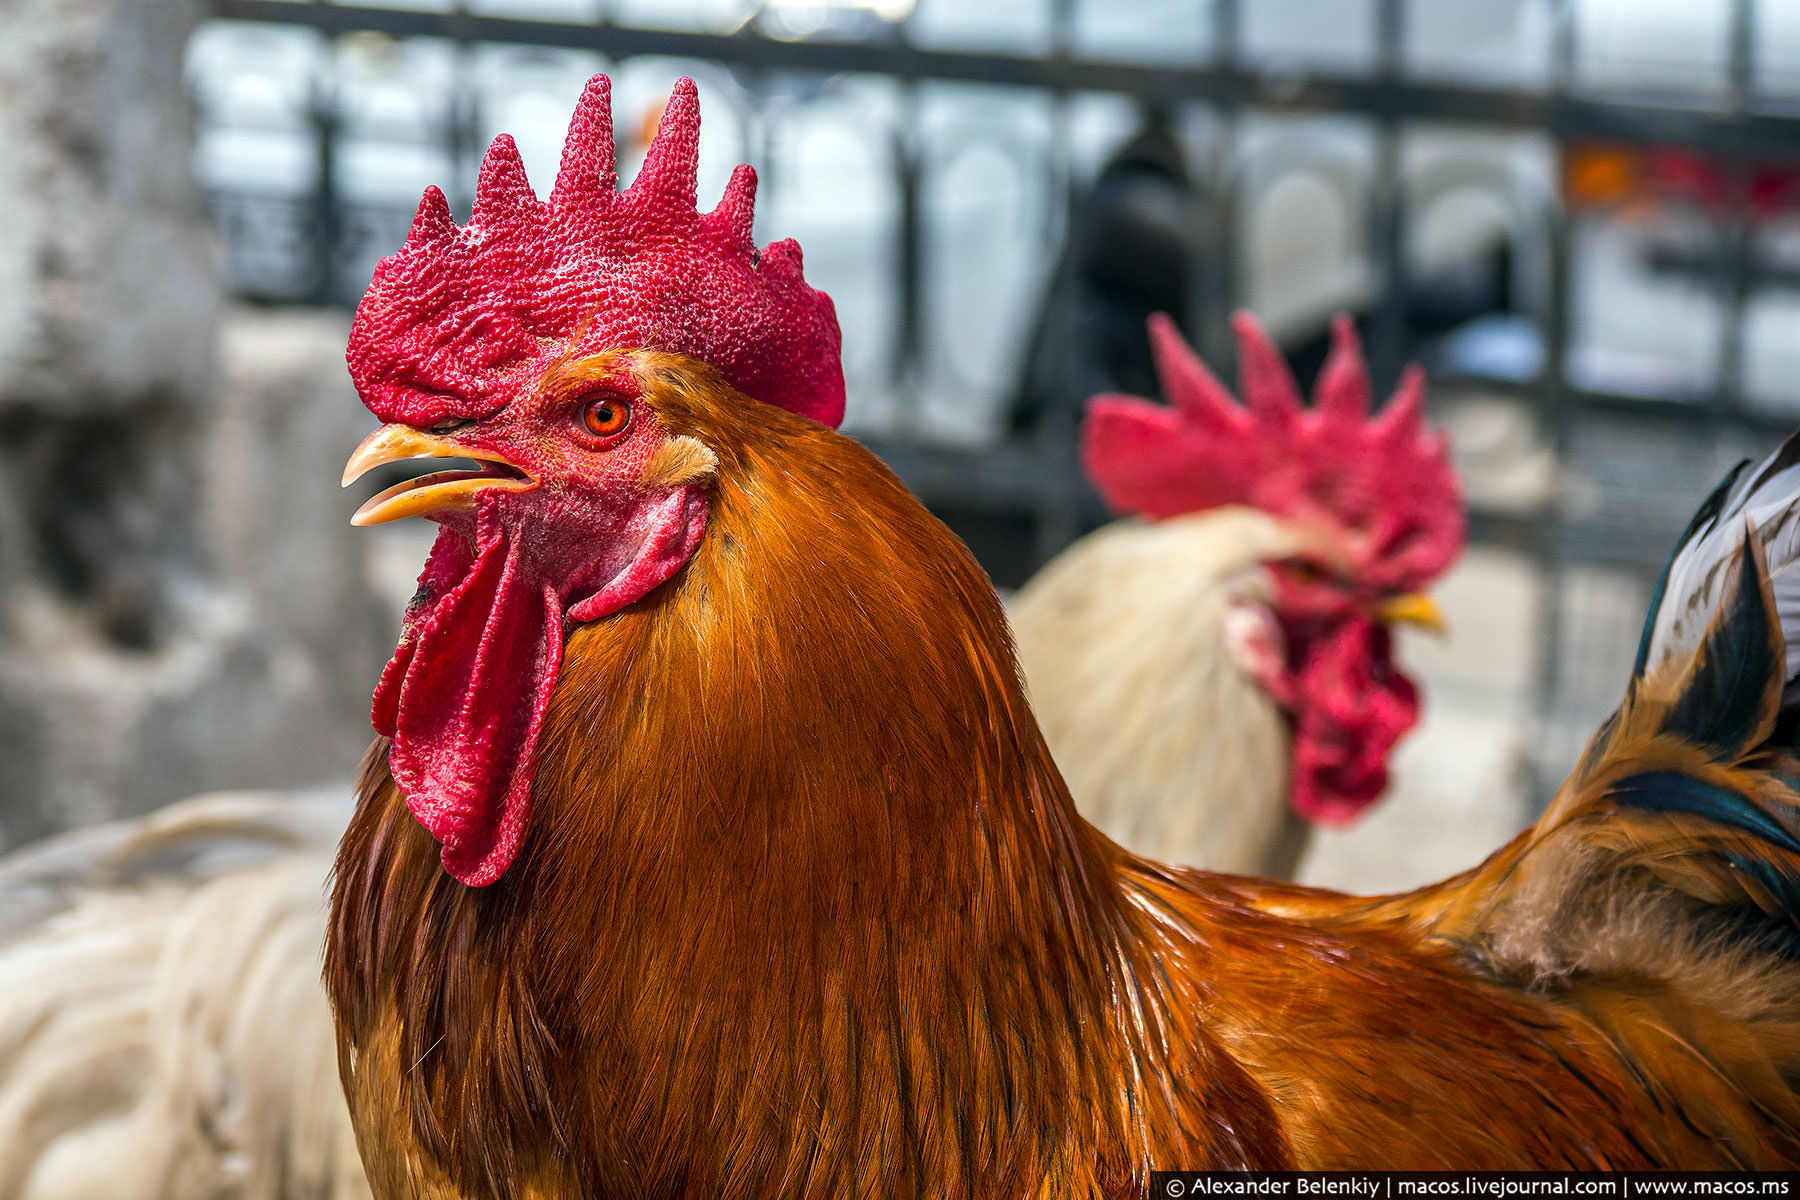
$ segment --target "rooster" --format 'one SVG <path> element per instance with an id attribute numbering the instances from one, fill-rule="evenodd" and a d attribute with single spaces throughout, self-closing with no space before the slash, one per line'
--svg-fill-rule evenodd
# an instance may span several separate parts
<path id="1" fill-rule="evenodd" d="M 1114 845 L 1079 818 L 1023 696 L 1000 603 L 970 555 L 870 453 L 832 430 L 844 400 L 831 303 L 804 283 L 797 247 L 750 241 L 753 176 L 741 167 L 715 210 L 694 210 L 698 109 L 691 82 L 678 85 L 637 182 L 616 191 L 605 79 L 595 79 L 579 104 L 551 199 L 538 200 L 504 137 L 484 161 L 471 223 L 459 229 L 431 191 L 401 252 L 379 266 L 351 333 L 352 378 L 383 424 L 351 459 L 350 473 L 414 456 L 473 461 L 378 493 L 360 522 L 426 515 L 443 526 L 373 706 L 377 730 L 337 862 L 326 957 L 346 1098 L 376 1197 L 1144 1197 L 1154 1167 L 1778 1165 L 1800 1161 L 1800 798 L 1784 697 L 1800 626 L 1800 437 L 1713 496 L 1682 541 L 1625 698 L 1541 821 L 1477 869 L 1422 892 L 1371 900 L 1155 864 Z"/>
<path id="2" fill-rule="evenodd" d="M 340 1084 L 319 1066 L 331 1023 L 316 972 L 324 926 L 320 892 L 349 805 L 236 796 L 185 801 L 142 820 L 66 837 L 0 861 L 0 1065 L 0 1154 L 0 1196 L 31 1200 L 74 1195 L 177 1200 L 197 1192 L 246 1200 L 365 1196 Z M 1224 586 L 1254 587 L 1256 570 L 1218 569 L 1220 540 L 1273 524 L 1246 509 L 1226 508 L 1201 516 L 1119 527 L 1072 550 L 1014 610 L 1034 701 L 1064 773 L 1076 787 L 1107 772 L 1153 796 L 1144 764 L 1172 763 L 1177 770 L 1160 793 L 1181 800 L 1152 811 L 1203 817 L 1199 862 L 1285 873 L 1286 864 L 1247 854 L 1288 807 L 1283 774 L 1268 766 L 1289 753 L 1286 720 L 1261 689 L 1229 665 L 1223 680 L 1186 666 L 1160 681 L 1154 637 L 1122 638 L 1133 625 L 1165 640 L 1192 637 L 1193 661 L 1220 632 Z M 1448 481 L 1434 442 L 1381 436 L 1379 424 L 1361 428 L 1352 444 L 1414 481 Z M 1115 547 L 1134 545 L 1168 565 L 1193 557 L 1200 568 L 1175 586 L 1131 578 Z M 1123 599 L 1118 579 L 1137 585 L 1138 605 L 1101 621 L 1069 626 L 1068 598 L 1091 577 L 1103 585 L 1078 599 L 1090 609 Z M 1173 396 L 1192 407 L 1181 385 L 1197 371 L 1167 326 L 1154 332 Z M 1136 456 L 1091 454 L 1094 475 L 1122 487 Z M 1361 387 L 1360 362 L 1348 347 L 1326 379 Z M 1255 430 L 1260 446 L 1288 447 L 1291 427 Z M 57 905 L 46 906 L 46 863 L 55 863 Z M 1176 719 L 1142 720 L 1151 696 Z M 1193 703 L 1221 685 L 1229 689 L 1208 707 Z M 1104 720 L 1109 736 L 1081 736 Z M 1065 653 L 1044 654 L 1047 637 Z"/>
<path id="3" fill-rule="evenodd" d="M 1438 610 L 1419 590 L 1451 564 L 1461 548 L 1466 522 L 1445 439 L 1423 427 L 1421 374 L 1411 369 L 1388 405 L 1368 419 L 1369 384 L 1350 319 L 1340 316 L 1312 410 L 1305 409 L 1283 359 L 1252 318 L 1236 318 L 1245 406 L 1240 406 L 1195 357 L 1167 316 L 1150 319 L 1152 349 L 1170 408 L 1119 395 L 1095 399 L 1082 432 L 1085 472 L 1114 510 L 1149 519 L 1110 525 L 1064 551 L 1021 590 L 1009 606 L 1019 658 L 1038 720 L 1082 812 L 1118 841 L 1151 856 L 1228 871 L 1290 877 L 1316 823 L 1340 826 L 1356 819 L 1387 787 L 1387 754 L 1418 719 L 1417 689 L 1393 662 L 1390 626 L 1403 621 L 1440 629 Z"/>

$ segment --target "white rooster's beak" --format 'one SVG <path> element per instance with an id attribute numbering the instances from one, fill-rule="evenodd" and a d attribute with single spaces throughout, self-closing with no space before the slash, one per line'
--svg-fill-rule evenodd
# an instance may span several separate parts
<path id="1" fill-rule="evenodd" d="M 1440 636 L 1446 635 L 1449 629 L 1441 610 L 1432 598 L 1423 593 L 1407 593 L 1387 599 L 1376 606 L 1374 614 L 1377 619 L 1386 624 L 1406 624 L 1424 629 Z"/>
<path id="2" fill-rule="evenodd" d="M 477 463 L 474 470 L 447 470 L 422 475 L 387 488 L 362 505 L 351 518 L 352 525 L 369 526 L 405 518 L 473 508 L 477 493 L 490 490 L 526 491 L 536 487 L 538 481 L 516 465 L 488 451 L 471 448 L 403 424 L 386 424 L 375 430 L 355 450 L 346 465 L 340 485 L 346 487 L 375 467 L 393 462 L 424 458 L 459 458 Z"/>

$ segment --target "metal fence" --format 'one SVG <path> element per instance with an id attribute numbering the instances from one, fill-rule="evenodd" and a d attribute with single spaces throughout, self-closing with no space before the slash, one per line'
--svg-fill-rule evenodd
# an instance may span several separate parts
<path id="1" fill-rule="evenodd" d="M 346 186 L 346 139 L 368 142 L 381 119 L 344 69 L 344 46 L 374 54 L 424 46 L 441 66 L 398 148 L 429 158 L 429 180 L 468 185 L 506 87 L 482 84 L 482 54 L 528 52 L 569 78 L 644 62 L 701 78 L 709 123 L 725 108 L 727 153 L 759 162 L 781 234 L 799 233 L 813 275 L 821 244 L 860 242 L 828 280 L 862 346 L 847 365 L 859 429 L 934 507 L 956 514 L 998 578 L 1017 578 L 1101 516 L 1074 467 L 1074 410 L 1062 408 L 1019 435 L 1004 420 L 1032 312 L 1069 223 L 1069 207 L 1105 153 L 1151 111 L 1168 115 L 1193 163 L 1188 325 L 1211 362 L 1229 364 L 1225 315 L 1243 303 L 1292 310 L 1275 324 L 1290 343 L 1311 337 L 1332 303 L 1361 307 L 1378 386 L 1417 356 L 1433 370 L 1435 404 L 1474 394 L 1513 406 L 1554 468 L 1546 486 L 1512 498 L 1474 496 L 1473 537 L 1535 554 L 1543 571 L 1538 696 L 1547 734 L 1535 757 L 1554 778 L 1576 750 L 1553 731 L 1586 728 L 1617 696 L 1649 581 L 1690 508 L 1728 459 L 1764 448 L 1800 418 L 1800 358 L 1788 375 L 1784 329 L 1800 344 L 1793 213 L 1800 204 L 1800 90 L 1759 52 L 1758 24 L 1778 15 L 1774 3 L 1728 0 L 1720 71 L 1700 88 L 1653 95 L 1596 86 L 1584 69 L 1574 0 L 1542 0 L 1541 68 L 1488 84 L 1413 52 L 1434 8 L 1401 0 L 1341 5 L 1361 23 L 1343 36 L 1369 49 L 1363 61 L 1276 65 L 1245 50 L 1254 6 L 1235 0 L 1181 9 L 1184 43 L 1126 60 L 1093 50 L 1090 5 L 1044 0 L 1029 45 L 994 49 L 921 43 L 913 19 L 872 5 L 820 7 L 797 32 L 791 5 L 746 8 L 703 28 L 651 28 L 624 15 L 538 20 L 457 5 L 369 7 L 301 0 L 213 0 L 215 17 L 312 37 L 309 64 L 269 83 L 289 97 L 286 188 L 213 181 L 211 193 L 240 293 L 272 301 L 353 302 L 374 259 L 402 240 L 416 194 L 363 195 Z M 1409 318 L 1406 297 L 1432 256 L 1420 242 L 1443 205 L 1483 194 L 1510 263 L 1504 311 L 1455 330 L 1422 332 Z M 1660 321 L 1688 351 L 1685 362 L 1650 370 L 1582 327 L 1612 302 L 1590 295 L 1585 264 L 1618 262 L 1623 254 L 1675 290 Z M 1265 280 L 1282 251 L 1267 212 L 1294 177 L 1322 184 L 1342 236 L 1338 286 Z M 859 161 L 859 209 L 878 213 L 854 238 L 798 195 L 795 127 L 822 111 L 835 112 Z M 952 210 L 960 193 L 1013 198 L 960 233 Z M 199 87 L 202 128 L 227 129 L 227 102 Z M 974 283 L 956 275 L 991 250 L 1002 259 Z M 958 175 L 978 150 L 990 166 Z"/>

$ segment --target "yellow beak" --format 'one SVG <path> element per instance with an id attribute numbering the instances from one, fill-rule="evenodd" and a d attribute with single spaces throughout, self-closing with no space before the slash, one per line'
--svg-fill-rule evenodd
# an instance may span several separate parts
<path id="1" fill-rule="evenodd" d="M 477 469 L 434 472 L 391 486 L 364 503 L 351 518 L 352 525 L 369 526 L 411 517 L 473 508 L 476 494 L 488 490 L 527 491 L 537 486 L 537 481 L 522 469 L 489 451 L 475 450 L 403 424 L 386 424 L 374 431 L 358 446 L 346 464 L 340 486 L 347 486 L 379 465 L 420 458 L 460 458 L 477 462 Z"/>
<path id="2" fill-rule="evenodd" d="M 1376 608 L 1374 614 L 1378 620 L 1388 624 L 1407 624 L 1423 628 L 1441 636 L 1447 634 L 1447 625 L 1440 609 L 1430 597 L 1423 593 L 1410 593 L 1393 597 L 1382 602 Z"/>

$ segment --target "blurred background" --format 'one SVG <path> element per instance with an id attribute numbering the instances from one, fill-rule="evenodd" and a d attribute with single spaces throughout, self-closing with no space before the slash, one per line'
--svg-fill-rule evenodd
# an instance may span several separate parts
<path id="1" fill-rule="evenodd" d="M 1533 815 L 1620 693 L 1654 576 L 1692 509 L 1726 467 L 1800 425 L 1800 0 L 398 0 L 358 6 L 309 0 L 0 0 L 0 847 L 219 786 L 346 785 L 367 735 L 366 703 L 432 529 L 350 530 L 337 470 L 369 426 L 341 366 L 348 317 L 377 259 L 399 246 L 424 185 L 441 184 L 464 219 L 481 153 L 496 132 L 512 132 L 540 192 L 548 190 L 573 100 L 593 72 L 613 75 L 623 174 L 628 179 L 675 77 L 693 75 L 702 90 L 701 206 L 741 160 L 759 167 L 758 240 L 794 236 L 843 322 L 850 432 L 872 444 L 970 544 L 1005 588 L 1106 516 L 1075 466 L 1080 405 L 1097 390 L 1155 393 L 1142 320 L 1168 310 L 1221 374 L 1232 368 L 1227 313 L 1254 309 L 1309 384 L 1334 310 L 1355 313 L 1382 394 L 1410 359 L 1429 369 L 1432 418 L 1451 430 L 1472 511 L 1470 551 L 1440 589 L 1451 636 L 1401 647 L 1425 685 L 1425 721 L 1401 752 L 1394 796 L 1357 829 L 1320 839 L 1302 879 L 1359 888 L 1402 887 L 1471 864 Z"/>

